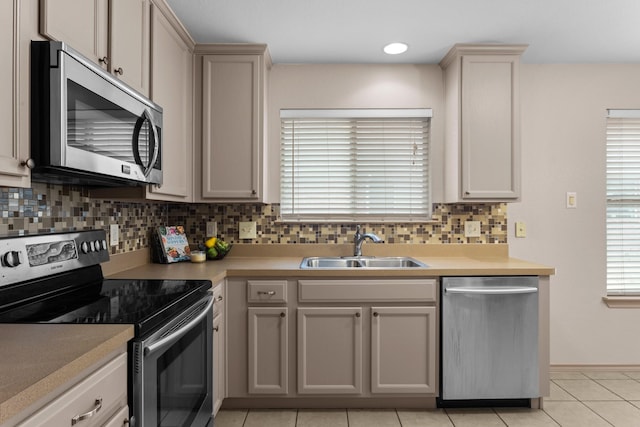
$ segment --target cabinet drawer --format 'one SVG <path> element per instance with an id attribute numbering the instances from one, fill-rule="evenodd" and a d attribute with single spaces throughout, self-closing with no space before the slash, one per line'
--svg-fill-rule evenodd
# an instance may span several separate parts
<path id="1" fill-rule="evenodd" d="M 222 313 L 224 308 L 223 284 L 224 283 L 220 283 L 214 287 L 212 291 L 214 303 L 213 308 L 213 315 L 214 317 Z"/>
<path id="2" fill-rule="evenodd" d="M 287 280 L 250 280 L 246 283 L 248 287 L 247 292 L 247 299 L 249 303 L 287 303 Z"/>
<path id="3" fill-rule="evenodd" d="M 80 427 L 87 427 L 100 426 L 119 409 L 127 405 L 127 355 L 123 354 L 118 356 L 60 396 L 48 404 L 24 422 L 20 427 L 51 426 L 71 426 L 74 418 L 78 419 L 73 425 Z M 84 414 L 84 419 L 78 420 Z"/>
<path id="4" fill-rule="evenodd" d="M 409 301 L 436 302 L 437 288 L 435 279 L 383 279 L 369 280 L 365 279 L 343 280 L 328 280 L 298 280 L 299 302 L 351 302 L 355 301 L 368 302 L 405 302 Z"/>

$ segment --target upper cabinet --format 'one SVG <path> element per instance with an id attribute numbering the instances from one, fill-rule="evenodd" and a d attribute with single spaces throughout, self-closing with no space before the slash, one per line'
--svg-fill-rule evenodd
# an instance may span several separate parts
<path id="1" fill-rule="evenodd" d="M 266 45 L 240 44 L 224 45 L 199 45 L 196 49 L 196 80 L 200 86 L 196 93 L 196 101 L 201 111 L 201 123 L 196 123 L 197 139 L 202 141 L 201 147 L 196 148 L 195 201 L 237 201 L 260 202 L 264 201 L 264 153 L 266 133 L 266 86 L 268 70 L 272 66 Z"/>
<path id="2" fill-rule="evenodd" d="M 40 0 L 40 32 L 48 38 L 64 42 L 101 66 L 142 94 L 149 95 L 149 0 Z"/>
<path id="3" fill-rule="evenodd" d="M 444 192 L 445 202 L 502 201 L 517 201 L 520 196 L 520 130 L 519 107 L 519 70 L 520 56 L 527 45 L 474 45 L 460 44 L 454 46 L 439 64 L 444 71 L 445 87 L 445 171 Z"/>
<path id="4" fill-rule="evenodd" d="M 32 35 L 29 26 L 32 21 L 37 23 L 37 14 L 35 20 L 31 19 L 33 14 L 28 3 L 20 0 L 5 0 L 0 3 L 0 53 L 5 60 L 5 73 L 0 81 L 0 186 L 21 187 L 30 187 L 30 173 L 26 163 L 29 157 L 29 131 L 28 127 L 29 111 L 28 95 L 29 91 L 29 45 Z"/>

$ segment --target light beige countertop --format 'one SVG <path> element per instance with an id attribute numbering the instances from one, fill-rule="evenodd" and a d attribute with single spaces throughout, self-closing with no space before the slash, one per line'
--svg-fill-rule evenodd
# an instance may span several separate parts
<path id="1" fill-rule="evenodd" d="M 0 328 L 0 424 L 10 419 L 48 395 L 76 378 L 93 365 L 120 348 L 133 338 L 134 329 L 132 325 L 92 325 L 82 324 L 66 325 L 44 324 L 2 324 Z"/>
<path id="2" fill-rule="evenodd" d="M 105 266 L 105 275 L 115 278 L 199 279 L 207 279 L 216 282 L 228 277 L 418 277 L 501 275 L 535 275 L 546 276 L 555 274 L 555 270 L 551 267 L 509 257 L 507 245 L 498 244 L 492 245 L 481 244 L 453 245 L 417 245 L 399 244 L 365 245 L 363 251 L 365 256 L 411 256 L 427 264 L 428 268 L 382 269 L 301 269 L 300 264 L 304 256 L 349 256 L 353 250 L 352 245 L 343 245 L 302 244 L 298 245 L 235 245 L 227 257 L 222 260 L 210 261 L 202 263 L 146 264 L 122 270 L 117 267 L 118 256 L 112 257 L 114 265 Z"/>

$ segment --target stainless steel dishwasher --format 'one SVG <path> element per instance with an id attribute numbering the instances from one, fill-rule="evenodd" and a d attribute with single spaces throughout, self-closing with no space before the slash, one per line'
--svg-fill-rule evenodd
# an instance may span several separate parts
<path id="1" fill-rule="evenodd" d="M 539 398 L 538 355 L 538 277 L 526 276 L 511 277 L 497 276 L 493 277 L 447 277 L 442 279 L 442 350 L 441 401 L 515 399 Z"/>

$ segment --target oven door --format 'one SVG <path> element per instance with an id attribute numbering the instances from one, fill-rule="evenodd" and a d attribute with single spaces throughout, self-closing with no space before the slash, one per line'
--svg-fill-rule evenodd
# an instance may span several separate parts
<path id="1" fill-rule="evenodd" d="M 186 310 L 146 339 L 134 340 L 132 355 L 132 416 L 131 425 L 135 427 L 207 427 L 211 421 L 213 408 L 212 381 L 212 311 L 213 299 L 210 294 Z"/>

